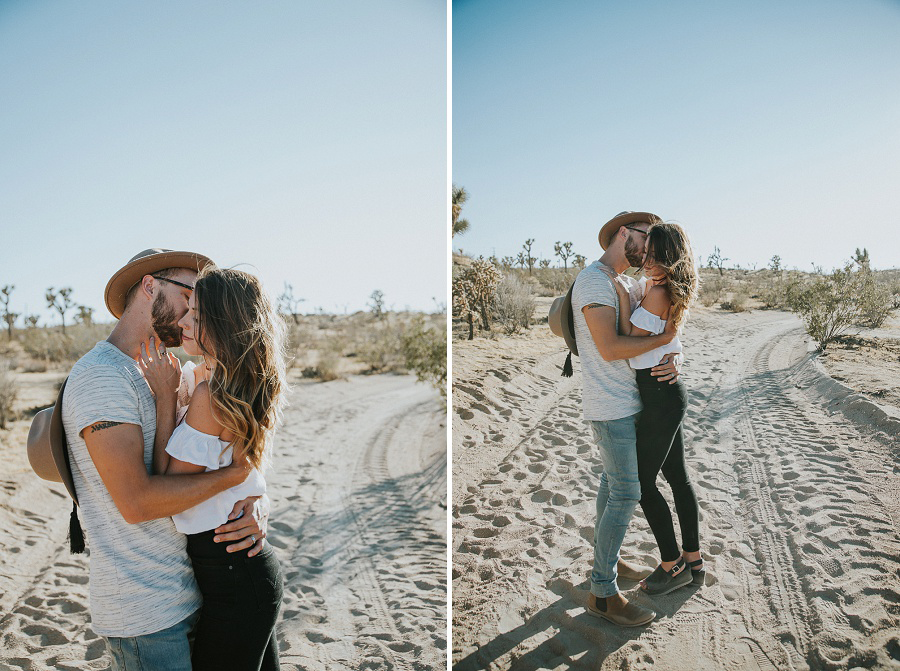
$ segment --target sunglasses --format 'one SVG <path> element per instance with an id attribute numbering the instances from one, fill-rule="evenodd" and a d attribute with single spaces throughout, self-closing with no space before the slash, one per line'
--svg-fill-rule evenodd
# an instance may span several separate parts
<path id="1" fill-rule="evenodd" d="M 643 234 L 644 236 L 648 236 L 649 235 L 649 231 L 647 231 L 631 227 L 626 225 L 624 228 L 628 229 L 628 230 Z"/>
<path id="2" fill-rule="evenodd" d="M 167 282 L 186 289 L 193 291 L 195 286 L 190 285 L 163 277 L 151 275 L 155 279 L 161 281 Z"/>

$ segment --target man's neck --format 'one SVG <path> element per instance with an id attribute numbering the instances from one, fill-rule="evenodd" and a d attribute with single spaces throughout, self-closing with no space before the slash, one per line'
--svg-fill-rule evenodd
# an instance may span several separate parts
<path id="1" fill-rule="evenodd" d="M 150 334 L 146 328 L 142 328 L 137 324 L 133 324 L 127 319 L 120 319 L 107 339 L 107 341 L 128 356 L 136 360 L 139 358 L 141 343 L 146 342 L 149 338 Z"/>
<path id="2" fill-rule="evenodd" d="M 605 265 L 613 269 L 616 273 L 620 274 L 627 270 L 630 266 L 630 264 L 623 253 L 619 253 L 609 248 L 600 258 L 599 261 Z"/>

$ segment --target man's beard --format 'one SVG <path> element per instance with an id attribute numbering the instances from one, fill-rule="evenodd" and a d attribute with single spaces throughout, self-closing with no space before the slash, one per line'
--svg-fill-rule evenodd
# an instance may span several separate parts
<path id="1" fill-rule="evenodd" d="M 642 267 L 644 260 L 644 249 L 633 242 L 631 237 L 627 237 L 625 245 L 625 255 L 627 260 L 632 267 L 638 268 Z"/>
<path id="2" fill-rule="evenodd" d="M 181 328 L 177 325 L 178 317 L 174 309 L 163 296 L 161 291 L 157 296 L 153 303 L 151 311 L 151 326 L 163 344 L 169 347 L 177 347 L 181 345 L 182 341 L 182 333 Z"/>

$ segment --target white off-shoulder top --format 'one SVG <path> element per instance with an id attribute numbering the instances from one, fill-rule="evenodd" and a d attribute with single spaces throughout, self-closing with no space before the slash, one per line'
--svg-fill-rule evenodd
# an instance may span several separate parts
<path id="1" fill-rule="evenodd" d="M 235 503 L 248 497 L 265 495 L 266 484 L 262 474 L 254 468 L 243 483 L 219 493 L 197 505 L 172 517 L 178 531 L 185 534 L 193 534 L 213 529 L 227 521 Z M 174 458 L 190 463 L 205 466 L 207 472 L 228 466 L 232 461 L 232 449 L 228 443 L 217 436 L 201 432 L 183 421 L 175 429 L 166 446 L 166 452 Z"/>
<path id="2" fill-rule="evenodd" d="M 677 335 L 670 343 L 663 345 L 643 354 L 628 359 L 631 368 L 635 370 L 651 368 L 659 364 L 660 360 L 665 354 L 682 352 L 682 346 Z M 654 335 L 662 333 L 665 329 L 666 321 L 655 315 L 639 305 L 634 311 L 631 316 L 630 322 L 637 327 L 647 331 Z"/>

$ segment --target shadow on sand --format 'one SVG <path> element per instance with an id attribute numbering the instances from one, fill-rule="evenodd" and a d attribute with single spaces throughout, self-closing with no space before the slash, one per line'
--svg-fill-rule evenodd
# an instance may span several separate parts
<path id="1" fill-rule="evenodd" d="M 621 581 L 620 588 L 630 600 L 657 613 L 656 619 L 645 627 L 623 628 L 585 612 L 589 591 L 589 584 L 587 580 L 577 586 L 566 580 L 558 579 L 547 587 L 560 598 L 535 613 L 523 624 L 497 637 L 459 660 L 453 666 L 454 671 L 479 671 L 493 667 L 518 671 L 533 671 L 565 665 L 569 668 L 596 669 L 610 655 L 631 641 L 638 639 L 658 622 L 672 617 L 694 594 L 698 588 L 690 585 L 665 596 L 650 598 L 641 593 L 633 582 Z M 554 634 L 533 647 L 529 647 L 529 639 L 550 630 L 557 630 Z"/>

